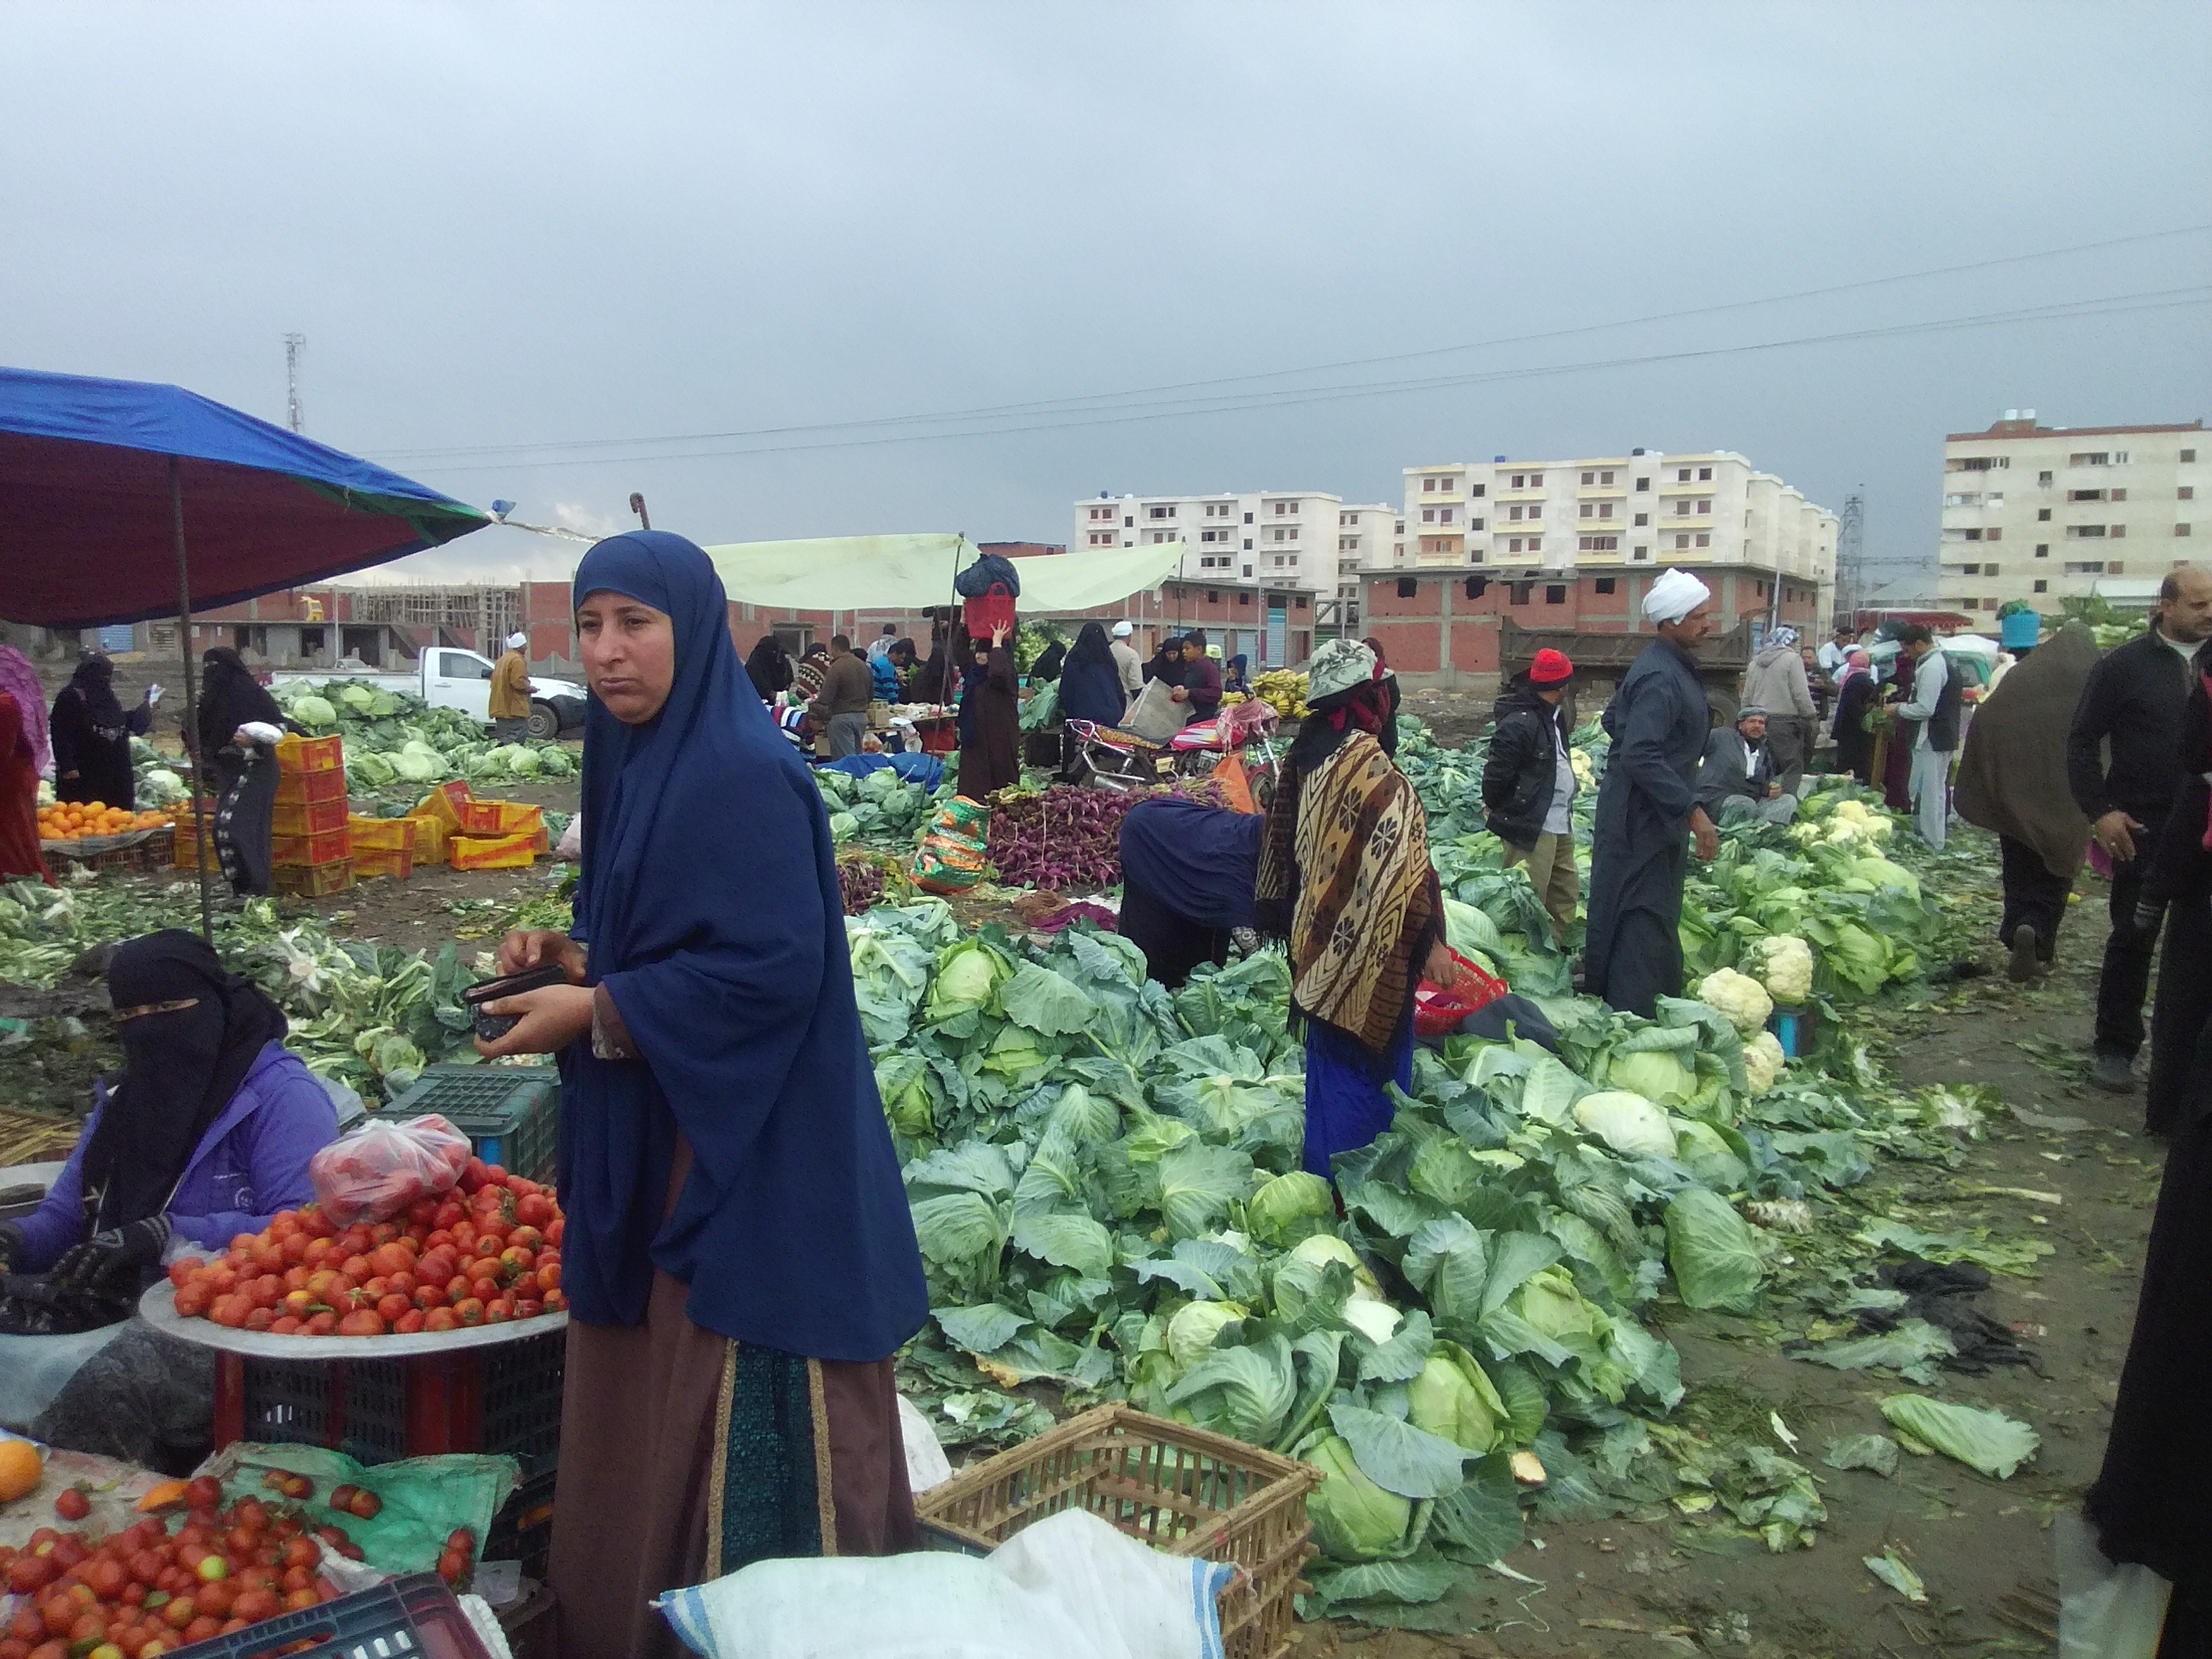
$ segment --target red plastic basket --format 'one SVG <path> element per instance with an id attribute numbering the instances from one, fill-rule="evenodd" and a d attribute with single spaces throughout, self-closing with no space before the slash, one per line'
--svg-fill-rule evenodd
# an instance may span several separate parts
<path id="1" fill-rule="evenodd" d="M 995 629 L 1004 627 L 1011 630 L 1014 627 L 1017 618 L 1015 597 L 1000 584 L 994 584 L 986 593 L 966 600 L 962 618 L 972 641 L 987 641 Z"/>
<path id="2" fill-rule="evenodd" d="M 1461 988 L 1449 993 L 1424 980 L 1416 989 L 1413 1020 L 1417 1036 L 1437 1037 L 1450 1033 L 1464 1018 L 1507 994 L 1510 987 L 1447 946 L 1448 952 L 1461 969 L 1464 977 Z"/>

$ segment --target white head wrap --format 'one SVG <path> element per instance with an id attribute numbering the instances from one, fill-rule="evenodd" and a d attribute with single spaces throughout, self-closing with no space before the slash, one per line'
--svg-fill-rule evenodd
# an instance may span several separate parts
<path id="1" fill-rule="evenodd" d="M 1119 639 L 1130 637 L 1133 631 L 1133 624 L 1125 619 L 1115 623 L 1111 630 L 1113 637 Z"/>
<path id="2" fill-rule="evenodd" d="M 507 636 L 505 644 L 508 649 L 523 649 L 527 644 L 527 635 L 524 632 L 517 631 Z"/>
<path id="3" fill-rule="evenodd" d="M 1323 644 L 1312 658 L 1309 669 L 1310 683 L 1307 694 L 1309 703 L 1376 678 L 1376 660 L 1372 650 L 1358 641 L 1338 637 Z"/>
<path id="4" fill-rule="evenodd" d="M 1698 578 L 1678 569 L 1668 568 L 1653 584 L 1643 600 L 1642 610 L 1644 618 L 1650 623 L 1677 623 L 1711 598 L 1711 589 Z"/>

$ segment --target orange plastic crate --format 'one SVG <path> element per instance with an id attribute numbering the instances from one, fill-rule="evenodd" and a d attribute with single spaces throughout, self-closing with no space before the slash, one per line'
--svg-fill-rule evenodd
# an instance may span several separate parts
<path id="1" fill-rule="evenodd" d="M 416 843 L 420 821 L 410 818 L 374 818 L 355 816 L 348 820 L 356 858 L 366 853 L 413 853 Z"/>
<path id="2" fill-rule="evenodd" d="M 287 734 L 276 745 L 280 769 L 288 772 L 308 773 L 342 770 L 343 765 L 342 739 L 337 734 L 313 739 Z"/>
<path id="3" fill-rule="evenodd" d="M 319 834 L 346 827 L 349 817 L 347 799 L 341 794 L 334 799 L 300 802 L 278 799 L 272 811 L 272 833 L 281 836 L 301 836 Z"/>
<path id="4" fill-rule="evenodd" d="M 476 837 L 491 837 L 507 833 L 507 828 L 502 821 L 501 808 L 506 804 L 495 801 L 472 799 L 458 805 L 459 832 L 464 836 Z"/>
<path id="5" fill-rule="evenodd" d="M 448 858 L 452 867 L 460 870 L 476 870 L 527 867 L 535 860 L 534 836 L 526 835 L 489 837 L 454 836 L 448 842 Z"/>
<path id="6" fill-rule="evenodd" d="M 343 804 L 347 799 L 347 778 L 343 769 L 324 771 L 280 773 L 275 799 L 280 804 L 300 805 L 336 802 Z"/>
<path id="7" fill-rule="evenodd" d="M 451 832 L 448 826 L 435 816 L 411 816 L 408 821 L 416 825 L 413 851 L 416 860 L 421 863 L 444 864 L 448 859 Z"/>
<path id="8" fill-rule="evenodd" d="M 320 865 L 276 866 L 272 872 L 272 881 L 278 892 L 288 896 L 309 897 L 320 896 L 349 889 L 356 881 L 352 860 L 344 859 Z"/>
<path id="9" fill-rule="evenodd" d="M 505 834 L 533 832 L 543 829 L 543 806 L 504 801 L 488 802 L 497 810 L 499 833 Z"/>
<path id="10" fill-rule="evenodd" d="M 432 817 L 442 823 L 449 833 L 461 832 L 464 827 L 460 809 L 474 799 L 470 787 L 465 781 L 456 780 L 440 786 L 427 795 L 410 816 L 416 817 Z"/>
<path id="11" fill-rule="evenodd" d="M 356 880 L 382 878 L 403 880 L 411 878 L 414 860 L 410 848 L 394 851 L 356 851 L 351 861 Z"/>
<path id="12" fill-rule="evenodd" d="M 350 859 L 353 850 L 349 827 L 342 823 L 337 830 L 308 835 L 276 836 L 272 838 L 272 860 L 276 866 L 319 866 Z"/>

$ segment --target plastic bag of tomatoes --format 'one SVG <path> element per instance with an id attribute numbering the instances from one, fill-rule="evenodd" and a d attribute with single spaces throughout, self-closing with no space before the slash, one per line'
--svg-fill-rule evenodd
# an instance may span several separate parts
<path id="1" fill-rule="evenodd" d="M 560 1251 L 565 1224 L 553 1190 L 471 1157 L 447 1190 L 419 1198 L 386 1220 L 340 1224 L 319 1206 L 279 1213 L 262 1233 L 235 1237 L 228 1251 L 211 1261 L 184 1256 L 168 1269 L 176 1314 L 251 1331 L 314 1338 L 410 1334 L 525 1320 L 563 1310 Z"/>
<path id="2" fill-rule="evenodd" d="M 470 1141 L 444 1117 L 430 1115 L 394 1123 L 374 1121 L 324 1147 L 310 1160 L 309 1173 L 320 1209 L 339 1227 L 386 1221 L 421 1200 L 451 1189 L 472 1156 Z"/>

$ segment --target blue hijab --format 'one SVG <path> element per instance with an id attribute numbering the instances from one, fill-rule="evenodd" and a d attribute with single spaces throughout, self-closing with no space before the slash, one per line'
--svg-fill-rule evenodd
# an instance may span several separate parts
<path id="1" fill-rule="evenodd" d="M 669 532 L 641 531 L 599 542 L 577 568 L 574 599 L 613 591 L 669 614 L 676 633 L 674 684 L 660 713 L 642 726 L 624 726 L 594 697 L 586 710 L 582 796 L 586 836 L 574 933 L 589 943 L 590 977 L 610 992 L 641 1060 L 602 1061 L 580 1041 L 564 1054 L 559 1186 L 566 1215 L 562 1285 L 575 1317 L 590 1324 L 635 1324 L 644 1318 L 654 1266 L 688 1284 L 690 1321 L 730 1338 L 811 1358 L 867 1363 L 890 1355 L 923 1323 L 927 1300 L 909 1212 L 858 1018 L 827 816 L 803 761 L 774 726 L 730 640 L 724 586 L 700 548 Z M 665 1204 L 678 1135 L 694 1159 L 672 1212 Z"/>

